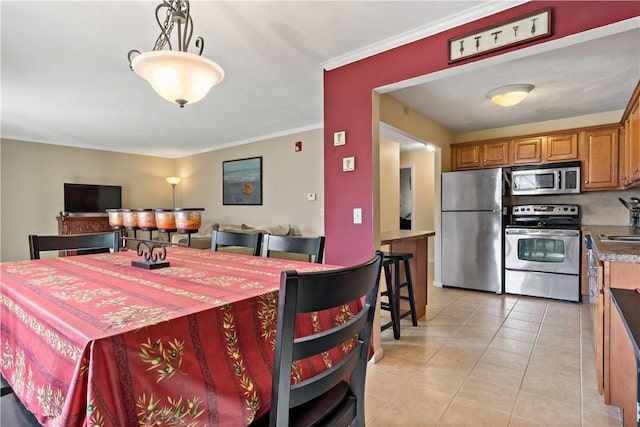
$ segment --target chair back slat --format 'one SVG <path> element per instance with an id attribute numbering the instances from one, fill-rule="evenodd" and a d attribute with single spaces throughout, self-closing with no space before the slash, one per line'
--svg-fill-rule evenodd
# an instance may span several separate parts
<path id="1" fill-rule="evenodd" d="M 256 256 L 260 256 L 260 250 L 263 233 L 248 233 L 225 231 L 214 230 L 212 234 L 212 243 L 211 250 L 216 251 L 221 247 L 232 246 L 237 246 L 250 248 L 252 251 L 252 255 Z"/>
<path id="2" fill-rule="evenodd" d="M 347 394 L 338 396 L 340 410 L 324 414 L 321 423 L 325 425 L 364 425 L 364 384 L 382 263 L 382 252 L 378 251 L 371 260 L 356 266 L 321 272 L 308 272 L 286 271 L 282 273 L 279 294 L 271 406 L 269 422 L 270 426 L 283 426 L 294 425 L 296 419 L 290 420 L 290 415 L 309 411 L 308 405 L 313 405 L 343 386 L 346 378 L 350 377 Z M 296 319 L 299 314 L 338 308 L 363 298 L 364 302 L 362 309 L 345 322 L 314 334 L 296 337 Z M 312 356 L 317 356 L 334 348 L 343 349 L 346 353 L 338 363 L 292 386 L 291 381 L 292 363 Z M 332 405 L 333 410 L 338 406 Z"/>
<path id="3" fill-rule="evenodd" d="M 269 257 L 272 252 L 285 252 L 303 254 L 311 255 L 313 263 L 322 263 L 324 250 L 325 236 L 312 237 L 292 236 L 278 236 L 266 234 L 263 239 L 262 252 L 262 257 Z"/>
<path id="4" fill-rule="evenodd" d="M 50 251 L 75 251 L 96 253 L 99 252 L 115 252 L 119 251 L 120 245 L 120 231 L 116 231 L 105 233 L 82 234 L 70 235 L 28 235 L 30 255 L 30 259 L 40 259 L 40 253 Z"/>

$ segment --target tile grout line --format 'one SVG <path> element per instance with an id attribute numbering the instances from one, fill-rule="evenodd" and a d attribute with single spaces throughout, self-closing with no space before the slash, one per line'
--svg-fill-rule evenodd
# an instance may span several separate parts
<path id="1" fill-rule="evenodd" d="M 547 301 L 540 324 L 536 333 L 536 337 L 528 357 L 526 366 L 515 398 L 514 403 L 509 420 L 509 425 L 512 424 L 515 407 L 517 403 L 521 393 L 523 384 L 528 371 L 531 358 L 536 348 L 536 346 L 539 340 L 540 334 L 541 329 L 546 317 L 549 305 Z M 520 302 L 520 299 L 517 301 Z"/>
<path id="2" fill-rule="evenodd" d="M 580 361 L 579 365 L 580 369 L 580 414 L 581 426 L 584 427 L 584 375 L 583 352 L 583 318 L 582 307 L 580 307 L 579 314 L 579 318 L 580 320 L 579 324 L 580 328 L 579 335 L 579 347 Z"/>

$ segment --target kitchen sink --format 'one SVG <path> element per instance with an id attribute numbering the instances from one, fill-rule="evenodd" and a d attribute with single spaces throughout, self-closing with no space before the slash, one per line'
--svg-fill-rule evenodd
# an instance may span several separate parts
<path id="1" fill-rule="evenodd" d="M 633 243 L 640 243 L 640 235 L 608 234 L 599 234 L 599 239 L 603 242 L 612 242 Z"/>

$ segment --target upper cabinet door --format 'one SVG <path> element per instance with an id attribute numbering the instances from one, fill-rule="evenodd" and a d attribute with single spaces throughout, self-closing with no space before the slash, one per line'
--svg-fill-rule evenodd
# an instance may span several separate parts
<path id="1" fill-rule="evenodd" d="M 480 161 L 480 144 L 473 144 L 471 145 L 463 145 L 452 147 L 453 170 L 472 169 L 478 168 L 481 166 Z"/>
<path id="2" fill-rule="evenodd" d="M 547 136 L 545 148 L 546 153 L 544 153 L 545 159 L 542 161 L 550 162 L 557 161 L 578 160 L 578 137 L 577 133 L 569 133 L 567 134 L 562 134 Z"/>
<path id="3" fill-rule="evenodd" d="M 532 164 L 541 163 L 541 156 L 542 148 L 545 137 L 530 137 L 528 138 L 516 139 L 512 141 L 513 153 L 513 164 Z"/>
<path id="4" fill-rule="evenodd" d="M 582 160 L 582 168 L 581 173 L 583 181 L 582 186 L 583 191 L 614 189 L 618 188 L 618 169 L 619 149 L 618 126 L 584 131 L 580 133 L 580 149 Z"/>
<path id="5" fill-rule="evenodd" d="M 499 142 L 487 143 L 482 144 L 482 151 L 483 167 L 498 167 L 507 166 L 510 164 L 509 149 L 509 141 L 497 141 Z"/>

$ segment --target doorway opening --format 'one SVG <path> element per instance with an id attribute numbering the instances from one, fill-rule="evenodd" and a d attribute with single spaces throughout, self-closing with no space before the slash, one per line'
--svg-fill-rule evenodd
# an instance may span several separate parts
<path id="1" fill-rule="evenodd" d="M 400 209 L 399 228 L 402 230 L 412 230 L 413 207 L 414 205 L 413 201 L 414 199 L 413 191 L 413 165 L 408 166 L 400 166 Z"/>

